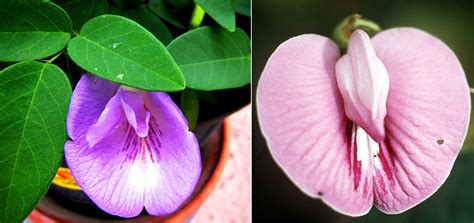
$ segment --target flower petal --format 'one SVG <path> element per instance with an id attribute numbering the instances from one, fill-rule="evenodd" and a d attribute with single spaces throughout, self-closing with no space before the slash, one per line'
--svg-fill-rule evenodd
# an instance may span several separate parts
<path id="1" fill-rule="evenodd" d="M 336 76 L 338 85 L 344 100 L 344 107 L 347 116 L 367 131 L 375 141 L 380 142 L 385 136 L 384 119 L 386 115 L 386 104 L 389 88 L 389 77 L 383 64 L 376 55 L 371 43 L 369 36 L 362 30 L 357 30 L 353 32 L 348 45 L 348 53 L 336 62 Z"/>
<path id="2" fill-rule="evenodd" d="M 74 140 L 81 135 L 86 133 L 90 126 L 96 122 L 110 98 L 115 94 L 119 86 L 113 82 L 107 81 L 87 73 L 81 76 L 81 78 L 77 84 L 72 95 L 67 118 L 67 131 L 70 138 Z"/>
<path id="3" fill-rule="evenodd" d="M 132 145 L 136 145 L 136 141 L 130 142 L 135 133 L 131 127 L 127 128 L 127 122 L 122 122 L 119 128 L 114 128 L 110 134 L 100 141 L 92 148 L 89 147 L 84 137 L 66 143 L 65 148 L 65 155 L 68 166 L 78 184 L 81 188 L 95 204 L 103 210 L 113 215 L 124 217 L 133 217 L 139 215 L 143 209 L 145 192 L 143 187 L 136 184 L 135 176 L 137 171 L 132 171 L 134 151 L 138 151 L 138 149 Z M 128 135 L 133 132 L 132 136 Z"/>
<path id="4" fill-rule="evenodd" d="M 339 56 L 339 50 L 335 43 L 325 37 L 311 34 L 306 34 L 292 38 L 281 44 L 269 59 L 260 79 L 257 89 L 257 107 L 261 129 L 268 143 L 271 152 L 276 161 L 294 183 L 310 196 L 319 198 L 336 210 L 348 215 L 359 216 L 368 212 L 373 204 L 372 179 L 370 175 L 369 142 L 366 134 L 356 134 L 358 130 L 346 116 L 344 110 L 343 101 L 336 82 L 335 71 L 335 64 Z"/>
<path id="5" fill-rule="evenodd" d="M 182 134 L 172 131 L 172 125 L 162 125 L 153 116 L 150 121 L 150 132 L 147 137 L 143 138 L 137 136 L 133 127 L 126 122 L 122 122 L 119 128 L 114 128 L 111 133 L 91 149 L 82 138 L 66 144 L 65 152 L 67 163 L 79 185 L 95 204 L 108 213 L 123 217 L 133 217 L 139 215 L 144 206 L 151 215 L 164 215 L 176 211 L 191 195 L 199 179 L 201 171 L 201 162 L 198 144 L 193 134 L 189 132 Z"/>
<path id="6" fill-rule="evenodd" d="M 136 133 L 139 137 L 143 137 L 147 136 L 149 129 L 150 112 L 146 111 L 144 104 L 144 100 L 140 92 L 128 91 L 121 91 L 121 102 L 128 121 L 132 126 L 135 129 Z"/>
<path id="7" fill-rule="evenodd" d="M 123 120 L 123 113 L 121 103 L 121 94 L 115 94 L 109 101 L 106 105 L 103 111 L 99 117 L 96 123 L 90 126 L 88 132 L 87 130 L 86 139 L 89 144 L 91 148 L 95 145 L 107 135 L 111 132 L 112 129 L 117 127 Z"/>
<path id="8" fill-rule="evenodd" d="M 416 205 L 431 196 L 442 184 L 448 176 L 466 135 L 470 111 L 470 98 L 468 86 L 464 72 L 454 53 L 440 40 L 425 32 L 411 28 L 396 28 L 384 31 L 375 36 L 372 41 L 377 55 L 386 67 L 390 78 L 390 89 L 387 101 L 387 115 L 385 121 L 387 137 L 381 145 L 380 153 L 375 162 L 375 204 L 382 212 L 393 214 L 402 212 Z"/>
<path id="9" fill-rule="evenodd" d="M 140 91 L 132 91 L 121 90 L 110 99 L 96 123 L 92 125 L 87 135 L 83 133 L 74 140 L 66 143 L 65 148 L 65 154 L 68 165 L 78 184 L 91 199 L 96 204 L 103 210 L 111 214 L 123 217 L 135 217 L 146 207 L 149 213 L 155 215 L 161 215 L 168 214 L 178 209 L 192 193 L 199 179 L 201 172 L 201 162 L 199 146 L 194 134 L 188 131 L 188 127 L 183 115 L 171 99 L 166 93 L 148 93 Z M 93 143 L 88 143 L 86 138 L 93 138 Z M 142 129 L 146 124 L 146 130 Z"/>
<path id="10" fill-rule="evenodd" d="M 200 178 L 202 166 L 200 152 L 198 143 L 194 134 L 188 131 L 188 126 L 185 118 L 177 106 L 166 93 L 150 92 L 144 94 L 146 105 L 155 120 L 149 126 L 153 126 L 155 122 L 158 127 L 150 127 L 150 134 L 158 136 L 161 141 L 159 168 L 158 169 L 163 180 L 158 182 L 155 188 L 145 188 L 145 206 L 148 212 L 153 215 L 162 215 L 171 213 L 178 209 L 191 195 Z"/>

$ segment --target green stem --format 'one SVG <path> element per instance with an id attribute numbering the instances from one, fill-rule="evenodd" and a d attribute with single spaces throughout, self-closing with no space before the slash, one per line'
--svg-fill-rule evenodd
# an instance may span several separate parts
<path id="1" fill-rule="evenodd" d="M 205 15 L 205 11 L 197 4 L 196 3 L 194 10 L 193 10 L 190 22 L 190 28 L 192 28 L 192 29 L 200 26 L 203 20 Z"/>
<path id="2" fill-rule="evenodd" d="M 381 31 L 380 26 L 376 23 L 372 21 L 367 19 L 363 19 L 361 15 L 357 14 L 354 14 L 342 20 L 336 28 L 333 33 L 333 38 L 341 49 L 345 49 L 347 46 L 350 37 L 353 31 L 357 29 L 361 29 L 368 33 L 370 37 Z"/>
<path id="3" fill-rule="evenodd" d="M 51 63 L 59 57 L 64 51 L 62 51 L 60 52 L 54 56 L 54 57 L 49 60 L 45 61 L 47 63 Z"/>

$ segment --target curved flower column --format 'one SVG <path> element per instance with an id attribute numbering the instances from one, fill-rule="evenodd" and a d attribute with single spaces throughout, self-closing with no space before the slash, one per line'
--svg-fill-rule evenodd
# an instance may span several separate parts
<path id="1" fill-rule="evenodd" d="M 299 188 L 310 196 L 321 199 L 335 210 L 348 215 L 357 216 L 366 214 L 374 204 L 383 213 L 394 214 L 402 212 L 418 204 L 433 194 L 447 178 L 467 133 L 470 110 L 470 95 L 465 75 L 456 55 L 442 42 L 428 33 L 412 28 L 395 28 L 381 32 L 371 39 L 362 30 L 356 30 L 350 38 L 347 54 L 340 58 L 339 49 L 333 41 L 325 37 L 313 34 L 302 35 L 290 39 L 279 46 L 269 59 L 263 72 L 257 90 L 257 107 L 261 128 L 274 158 L 289 177 Z"/>
<path id="2" fill-rule="evenodd" d="M 166 93 L 141 91 L 116 84 L 85 73 L 74 90 L 67 120 L 67 131 L 72 140 L 65 143 L 65 153 L 67 164 L 79 185 L 95 204 L 108 213 L 123 217 L 133 217 L 139 215 L 145 207 L 151 215 L 164 215 L 174 212 L 190 197 L 199 179 L 201 172 L 201 160 L 199 146 L 193 133 L 189 132 L 187 122 L 179 109 Z"/>

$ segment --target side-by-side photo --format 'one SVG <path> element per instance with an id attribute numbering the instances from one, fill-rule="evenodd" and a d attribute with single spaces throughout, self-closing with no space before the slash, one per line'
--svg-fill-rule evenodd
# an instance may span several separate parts
<path id="1" fill-rule="evenodd" d="M 165 222 L 169 223 L 214 222 L 251 222 L 251 191 L 250 177 L 251 147 L 250 30 L 251 24 L 249 0 L 20 0 L 0 0 L 0 223 L 103 222 Z"/>
<path id="2" fill-rule="evenodd" d="M 471 95 L 474 78 L 474 41 L 472 30 L 474 18 L 474 7 L 471 1 L 419 1 L 415 2 L 399 1 L 274 1 L 253 1 L 253 139 L 252 168 L 253 222 L 394 222 L 472 222 L 474 218 L 474 129 L 469 128 L 471 113 Z"/>
<path id="3" fill-rule="evenodd" d="M 474 2 L 467 0 L 452 1 L 294 0 L 0 0 L 0 223 L 311 223 L 472 223 L 474 219 L 474 128 L 471 124 L 474 85 Z"/>

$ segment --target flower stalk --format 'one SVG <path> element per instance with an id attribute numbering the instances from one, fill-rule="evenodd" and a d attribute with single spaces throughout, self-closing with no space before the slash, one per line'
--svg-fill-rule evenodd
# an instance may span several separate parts
<path id="1" fill-rule="evenodd" d="M 341 49 L 346 49 L 350 38 L 353 31 L 357 29 L 364 30 L 370 37 L 381 31 L 380 26 L 376 23 L 370 20 L 362 18 L 361 14 L 354 14 L 349 16 L 342 20 L 339 24 L 335 29 L 333 33 L 333 39 Z"/>

